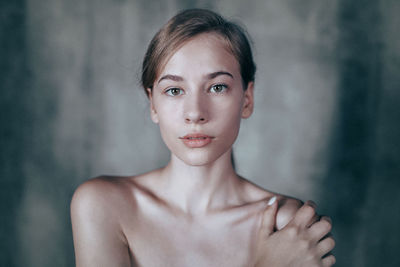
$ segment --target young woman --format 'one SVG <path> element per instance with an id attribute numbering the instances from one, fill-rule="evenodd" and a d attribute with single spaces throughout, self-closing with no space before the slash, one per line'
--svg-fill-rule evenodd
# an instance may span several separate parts
<path id="1" fill-rule="evenodd" d="M 250 46 L 245 34 L 239 26 L 224 19 L 216 13 L 205 10 L 194 9 L 181 12 L 171 19 L 155 36 L 149 46 L 143 62 L 142 83 L 150 102 L 151 119 L 159 125 L 163 140 L 171 152 L 170 162 L 164 167 L 138 176 L 126 177 L 100 177 L 87 181 L 76 190 L 71 203 L 71 214 L 77 266 L 269 266 L 332 266 L 336 260 L 330 253 L 334 246 L 334 240 L 330 237 L 331 223 L 328 217 L 320 218 L 315 212 L 315 206 L 311 201 L 303 205 L 300 201 L 267 191 L 241 177 L 236 173 L 231 160 L 232 146 L 238 134 L 241 120 L 250 116 L 253 111 L 253 94 L 255 67 Z"/>

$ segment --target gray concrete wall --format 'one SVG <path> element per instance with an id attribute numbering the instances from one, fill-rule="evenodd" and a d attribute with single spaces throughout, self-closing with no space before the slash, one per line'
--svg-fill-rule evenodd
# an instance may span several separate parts
<path id="1" fill-rule="evenodd" d="M 144 172 L 163 165 L 168 161 L 169 153 L 160 139 L 157 127 L 150 121 L 147 100 L 139 85 L 140 64 L 148 42 L 161 25 L 179 10 L 192 7 L 210 8 L 245 25 L 253 39 L 257 66 L 255 114 L 243 122 L 241 132 L 234 149 L 237 168 L 240 174 L 268 189 L 303 199 L 314 199 L 320 206 L 319 211 L 333 217 L 335 227 L 337 266 L 399 266 L 397 252 L 400 247 L 399 213 L 400 135 L 399 117 L 400 91 L 400 35 L 398 31 L 400 4 L 396 0 L 362 1 L 336 0 L 185 1 L 71 0 L 18 0 L 0 3 L 0 39 L 2 47 L 0 57 L 1 191 L 0 266 L 72 266 L 74 262 L 69 212 L 69 202 L 75 188 L 88 178 L 102 174 L 127 175 Z"/>

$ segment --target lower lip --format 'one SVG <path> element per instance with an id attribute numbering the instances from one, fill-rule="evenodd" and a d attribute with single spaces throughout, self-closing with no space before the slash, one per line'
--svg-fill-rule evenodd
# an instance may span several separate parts
<path id="1" fill-rule="evenodd" d="M 190 148 L 200 148 L 205 146 L 212 142 L 212 138 L 204 138 L 192 139 L 184 138 L 182 140 L 185 145 Z"/>

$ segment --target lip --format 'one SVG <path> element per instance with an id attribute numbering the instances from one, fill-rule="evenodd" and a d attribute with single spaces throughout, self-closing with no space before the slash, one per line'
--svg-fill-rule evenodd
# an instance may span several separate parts
<path id="1" fill-rule="evenodd" d="M 214 137 L 207 135 L 199 133 L 195 133 L 193 134 L 188 134 L 182 137 L 179 137 L 187 147 L 192 148 L 200 148 L 205 146 L 211 143 L 214 138 Z"/>

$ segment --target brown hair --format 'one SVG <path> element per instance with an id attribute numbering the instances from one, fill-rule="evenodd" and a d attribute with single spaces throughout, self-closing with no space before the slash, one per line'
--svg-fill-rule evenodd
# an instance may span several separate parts
<path id="1" fill-rule="evenodd" d="M 187 41 L 191 38 L 202 33 L 214 32 L 221 36 L 227 43 L 228 47 L 239 63 L 241 75 L 245 90 L 249 82 L 254 81 L 256 67 L 253 58 L 249 41 L 243 28 L 237 24 L 226 20 L 217 13 L 203 9 L 189 9 L 180 12 L 169 20 L 157 33 L 150 42 L 142 64 L 142 74 L 141 83 L 147 95 L 147 88 L 152 89 L 154 83 L 157 76 L 172 55 Z"/>

